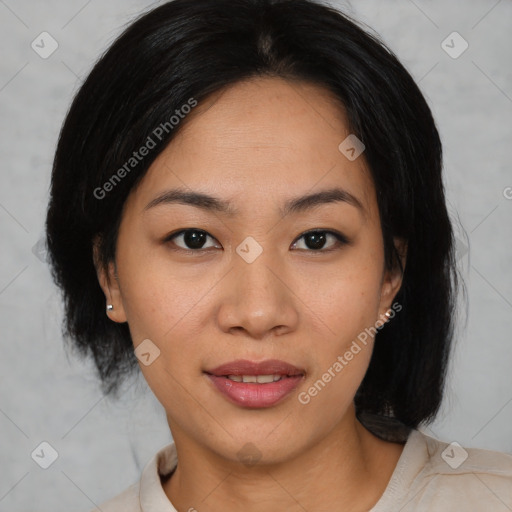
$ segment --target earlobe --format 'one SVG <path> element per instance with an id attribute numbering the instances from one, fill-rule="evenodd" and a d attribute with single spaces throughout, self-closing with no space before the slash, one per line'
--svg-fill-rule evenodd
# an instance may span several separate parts
<path id="1" fill-rule="evenodd" d="M 99 257 L 99 245 L 101 242 L 99 236 L 96 236 L 93 242 L 93 259 L 99 284 L 106 298 L 106 314 L 114 322 L 122 323 L 127 321 L 122 299 L 121 292 L 114 262 L 109 262 L 107 271 L 102 264 Z"/>

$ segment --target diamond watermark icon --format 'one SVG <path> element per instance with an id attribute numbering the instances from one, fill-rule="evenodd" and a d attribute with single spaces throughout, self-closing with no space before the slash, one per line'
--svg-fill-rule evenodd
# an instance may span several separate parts
<path id="1" fill-rule="evenodd" d="M 55 462 L 58 457 L 58 453 L 47 441 L 43 441 L 35 448 L 31 454 L 31 458 L 43 469 L 47 469 Z"/>
<path id="2" fill-rule="evenodd" d="M 365 150 L 365 146 L 361 140 L 354 134 L 351 134 L 343 140 L 338 147 L 339 150 L 348 160 L 353 161 L 357 159 Z"/>
<path id="3" fill-rule="evenodd" d="M 160 349 L 149 339 L 145 339 L 136 347 L 135 352 L 136 357 L 146 366 L 148 366 L 154 362 L 160 355 Z"/>
<path id="4" fill-rule="evenodd" d="M 252 237 L 248 236 L 237 246 L 236 251 L 247 263 L 251 263 L 255 261 L 258 256 L 263 252 L 263 249 L 259 243 Z"/>
<path id="5" fill-rule="evenodd" d="M 32 41 L 31 46 L 32 48 L 41 58 L 46 59 L 50 57 L 57 49 L 59 45 L 57 41 L 47 32 L 43 31 Z"/>
<path id="6" fill-rule="evenodd" d="M 260 459 L 262 455 L 258 448 L 252 443 L 246 443 L 239 451 L 237 454 L 238 459 L 245 465 L 250 466 L 257 464 Z"/>
<path id="7" fill-rule="evenodd" d="M 453 469 L 459 468 L 468 457 L 468 452 L 458 443 L 454 441 L 449 445 L 445 449 L 442 453 L 441 456 L 446 463 Z"/>
<path id="8" fill-rule="evenodd" d="M 469 45 L 468 42 L 457 32 L 455 31 L 450 34 L 443 40 L 441 44 L 441 48 L 453 59 L 457 59 L 459 57 L 468 49 Z"/>

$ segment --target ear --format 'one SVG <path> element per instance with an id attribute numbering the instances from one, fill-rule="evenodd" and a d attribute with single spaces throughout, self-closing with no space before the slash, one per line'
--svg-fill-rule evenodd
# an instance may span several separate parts
<path id="1" fill-rule="evenodd" d="M 114 262 L 109 262 L 107 272 L 101 264 L 99 258 L 99 245 L 102 242 L 98 234 L 93 241 L 93 259 L 96 270 L 98 280 L 101 287 L 106 298 L 106 304 L 113 304 L 113 309 L 109 311 L 105 308 L 107 316 L 114 322 L 122 323 L 127 321 L 117 274 Z"/>
<path id="2" fill-rule="evenodd" d="M 385 313 L 389 311 L 393 302 L 394 298 L 398 292 L 402 284 L 403 276 L 399 264 L 395 261 L 392 269 L 386 269 L 382 282 L 380 307 L 379 312 L 381 318 L 385 318 Z M 403 269 L 405 270 L 407 255 L 407 241 L 401 238 L 394 238 L 394 244 L 399 256 Z"/>

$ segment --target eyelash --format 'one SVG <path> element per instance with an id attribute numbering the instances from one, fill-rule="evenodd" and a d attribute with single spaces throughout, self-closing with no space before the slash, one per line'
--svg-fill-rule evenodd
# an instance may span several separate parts
<path id="1" fill-rule="evenodd" d="M 349 239 L 345 236 L 337 231 L 324 229 L 316 229 L 305 232 L 299 236 L 293 244 L 296 244 L 300 239 L 312 234 L 328 234 L 333 236 L 336 238 L 338 247 L 332 247 L 328 249 L 320 249 L 316 250 L 312 249 L 298 249 L 302 251 L 321 253 L 331 252 L 341 248 L 342 246 L 350 244 Z M 187 228 L 170 234 L 164 239 L 164 243 L 170 242 L 177 237 L 188 232 L 192 232 L 203 233 L 214 240 L 215 238 L 202 229 L 194 228 Z M 197 253 L 206 252 L 210 249 L 215 249 L 211 247 L 206 249 L 185 249 L 181 247 L 177 247 L 175 250 L 182 251 L 188 253 Z"/>

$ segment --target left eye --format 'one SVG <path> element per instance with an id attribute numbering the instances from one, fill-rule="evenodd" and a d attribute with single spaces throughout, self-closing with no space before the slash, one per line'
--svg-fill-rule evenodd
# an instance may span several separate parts
<path id="1" fill-rule="evenodd" d="M 300 236 L 299 240 L 304 239 L 306 247 L 305 250 L 310 250 L 318 252 L 320 248 L 325 250 L 321 252 L 327 252 L 336 248 L 336 245 L 344 245 L 348 243 L 348 239 L 340 233 L 332 231 L 320 230 L 316 230 L 314 231 L 310 231 Z M 334 242 L 328 249 L 324 249 L 325 242 L 329 236 L 334 238 Z M 296 241 L 293 245 L 297 245 Z"/>
<path id="2" fill-rule="evenodd" d="M 298 250 L 309 250 L 319 252 L 327 252 L 336 248 L 336 245 L 344 245 L 349 243 L 348 239 L 340 233 L 334 231 L 324 230 L 314 230 L 302 234 L 292 246 L 296 248 L 299 240 L 304 239 L 306 247 L 299 247 Z M 216 240 L 204 230 L 189 228 L 170 235 L 165 240 L 165 242 L 181 239 L 181 243 L 184 247 L 175 243 L 180 249 L 196 252 L 200 252 L 203 249 L 209 249 L 216 246 L 205 246 L 206 240 L 209 238 Z M 325 250 L 326 240 L 330 237 L 335 241 Z"/>

